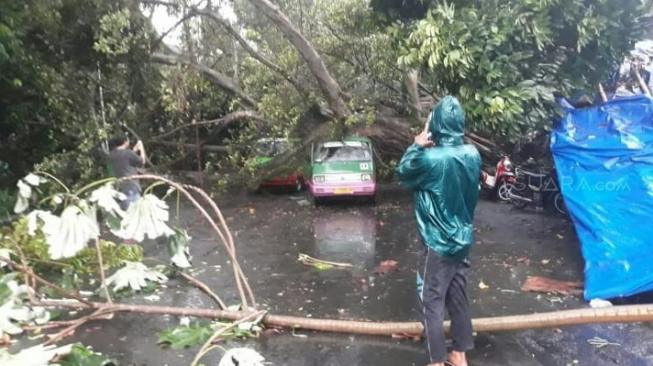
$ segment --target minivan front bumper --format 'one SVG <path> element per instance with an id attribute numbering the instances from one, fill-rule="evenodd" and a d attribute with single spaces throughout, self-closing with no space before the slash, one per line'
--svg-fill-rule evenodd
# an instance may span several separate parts
<path id="1" fill-rule="evenodd" d="M 372 181 L 366 182 L 321 183 L 309 182 L 310 191 L 313 197 L 347 196 L 374 196 L 376 193 L 376 183 Z"/>

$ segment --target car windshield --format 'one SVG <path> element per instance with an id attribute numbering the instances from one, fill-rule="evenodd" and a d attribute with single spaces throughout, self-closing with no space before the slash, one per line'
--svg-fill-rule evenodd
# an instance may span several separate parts
<path id="1" fill-rule="evenodd" d="M 315 152 L 315 162 L 321 163 L 324 162 L 336 162 L 359 161 L 367 161 L 371 160 L 371 154 L 369 148 L 365 146 L 340 146 L 320 145 Z"/>
<path id="2" fill-rule="evenodd" d="M 273 157 L 282 154 L 287 151 L 290 147 L 290 143 L 285 140 L 262 140 L 257 142 L 255 149 L 258 156 L 265 157 Z"/>

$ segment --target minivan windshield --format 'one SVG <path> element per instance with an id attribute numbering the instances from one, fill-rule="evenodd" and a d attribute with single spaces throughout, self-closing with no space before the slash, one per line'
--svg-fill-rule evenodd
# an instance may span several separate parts
<path id="1" fill-rule="evenodd" d="M 318 163 L 331 162 L 363 161 L 367 161 L 371 160 L 371 153 L 369 148 L 365 145 L 343 144 L 335 145 L 337 144 L 322 144 L 317 147 L 314 157 L 314 161 Z"/>

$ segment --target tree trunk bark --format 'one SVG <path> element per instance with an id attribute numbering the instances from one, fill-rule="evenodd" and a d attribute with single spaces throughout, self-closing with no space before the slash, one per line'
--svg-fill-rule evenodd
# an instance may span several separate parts
<path id="1" fill-rule="evenodd" d="M 312 73 L 317 80 L 319 86 L 335 116 L 338 119 L 344 119 L 350 115 L 349 109 L 343 97 L 343 93 L 338 82 L 331 75 L 325 65 L 321 57 L 313 46 L 295 26 L 290 21 L 286 15 L 275 5 L 268 0 L 249 0 L 259 9 L 273 22 L 303 57 Z"/>
<path id="2" fill-rule="evenodd" d="M 412 105 L 411 106 L 416 116 L 417 121 L 422 124 L 421 115 L 421 102 L 419 93 L 418 89 L 419 77 L 419 71 L 416 69 L 412 69 L 407 73 L 406 78 L 406 86 L 409 94 L 411 98 Z"/>

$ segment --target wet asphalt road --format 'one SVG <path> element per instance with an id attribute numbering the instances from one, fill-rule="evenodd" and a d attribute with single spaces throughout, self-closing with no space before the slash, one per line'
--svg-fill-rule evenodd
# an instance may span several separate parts
<path id="1" fill-rule="evenodd" d="M 226 195 L 218 201 L 235 236 L 240 259 L 260 303 L 271 313 L 337 319 L 364 319 L 384 321 L 416 321 L 415 280 L 415 254 L 420 245 L 415 228 L 410 193 L 389 185 L 383 189 L 375 206 L 346 202 L 317 207 L 305 203 L 306 195 L 269 194 L 249 195 L 242 193 Z M 509 315 L 588 307 L 580 298 L 543 295 L 520 292 L 521 285 L 528 275 L 546 276 L 562 280 L 582 280 L 582 262 L 579 246 L 570 223 L 565 219 L 531 211 L 515 211 L 508 205 L 481 200 L 476 215 L 476 244 L 472 252 L 472 268 L 469 278 L 469 289 L 474 317 Z M 644 366 L 653 364 L 653 327 L 649 324 L 600 325 L 500 333 L 484 333 L 476 335 L 476 349 L 470 355 L 470 365 L 483 366 L 517 365 L 521 366 L 610 365 Z M 300 366 L 317 365 L 379 365 L 384 366 L 423 365 L 427 363 L 423 343 L 408 340 L 299 332 L 264 335 L 257 341 L 227 343 L 226 347 L 247 346 L 256 348 L 274 365 Z M 121 365 L 188 365 L 198 348 L 181 351 L 164 350 L 156 344 L 159 331 L 179 323 L 179 318 L 170 316 L 157 317 L 120 314 L 111 322 L 93 323 L 77 334 L 76 338 L 121 361 Z M 183 219 L 191 228 L 195 275 L 213 287 L 229 303 L 236 303 L 235 290 L 226 256 L 210 229 L 191 210 L 184 210 Z M 213 304 L 200 291 L 172 279 L 159 294 L 162 304 L 210 308 Z M 353 269 L 318 271 L 296 261 L 299 252 L 327 260 L 352 263 Z M 388 258 L 399 262 L 398 271 L 385 275 L 374 274 L 374 268 Z M 597 349 L 586 341 L 597 336 L 618 344 Z M 146 247 L 146 256 L 164 258 L 164 248 L 151 244 Z M 204 365 L 217 365 L 221 352 L 216 351 L 204 359 Z M 138 297 L 135 302 L 148 303 Z M 489 288 L 479 288 L 481 282 Z"/>

